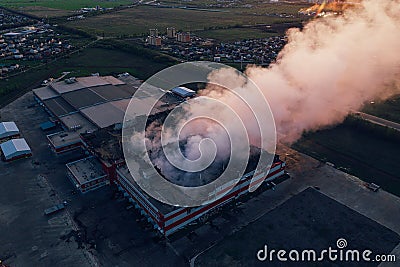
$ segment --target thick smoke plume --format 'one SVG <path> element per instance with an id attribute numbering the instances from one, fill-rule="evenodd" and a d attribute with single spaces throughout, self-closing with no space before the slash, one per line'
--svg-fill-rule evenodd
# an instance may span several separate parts
<path id="1" fill-rule="evenodd" d="M 306 24 L 303 29 L 291 29 L 287 32 L 288 43 L 280 53 L 276 62 L 267 68 L 252 66 L 246 69 L 246 74 L 260 89 L 268 101 L 274 117 L 279 141 L 287 143 L 292 143 L 299 139 L 304 132 L 316 130 L 342 122 L 349 113 L 361 109 L 363 105 L 371 101 L 383 100 L 400 93 L 399 81 L 400 75 L 400 0 L 363 0 L 360 5 L 344 10 L 341 15 L 317 18 Z M 228 69 L 221 69 L 209 75 L 210 85 L 199 94 L 217 99 L 233 109 L 243 122 L 246 127 L 251 145 L 260 147 L 260 134 L 254 114 L 265 114 L 265 109 L 253 103 L 260 103 L 259 94 L 252 94 L 257 89 L 232 70 Z M 181 133 L 182 149 L 187 157 L 193 159 L 199 156 L 199 147 L 202 138 L 210 138 L 214 140 L 218 149 L 216 161 L 223 165 L 227 157 L 230 145 L 221 128 L 204 123 L 187 125 L 186 130 Z M 157 138 L 148 140 L 148 146 L 152 152 L 152 160 L 159 169 L 172 180 L 176 180 L 177 172 L 159 151 L 160 145 Z M 206 109 L 218 114 L 220 125 L 232 125 L 232 117 L 227 114 L 232 112 L 215 107 L 192 103 L 187 108 L 186 113 L 200 113 Z M 199 178 L 194 179 L 191 174 L 181 173 L 178 183 L 193 185 L 203 184 Z M 214 84 L 232 84 L 233 92 L 219 88 Z M 249 105 L 243 104 L 237 95 L 246 95 Z M 154 124 L 148 128 L 156 128 L 160 132 L 160 125 Z M 274 151 L 268 145 L 262 147 L 268 151 Z M 230 137 L 236 134 L 234 130 L 229 132 Z M 231 127 L 242 127 L 238 124 Z M 179 123 L 185 123 L 184 119 Z"/>
<path id="2" fill-rule="evenodd" d="M 168 149 L 162 146 L 161 139 L 161 135 L 163 123 L 157 120 L 149 124 L 146 130 L 147 135 L 146 138 L 146 145 L 149 152 L 149 156 L 153 163 L 167 179 L 179 185 L 186 186 L 198 186 L 206 184 L 214 180 L 222 173 L 224 168 L 228 163 L 230 155 L 230 145 L 229 138 L 222 128 L 215 123 L 205 120 L 201 120 L 191 123 L 184 127 L 179 137 L 180 141 L 180 149 L 185 157 L 191 160 L 195 160 L 201 156 L 199 148 L 201 140 L 205 138 L 211 138 L 217 146 L 218 152 L 211 165 L 201 172 L 187 172 L 179 169 L 172 165 L 165 155 L 165 149 Z M 171 133 L 172 136 L 177 133 Z M 184 121 L 184 119 L 178 121 Z"/>
<path id="3" fill-rule="evenodd" d="M 266 68 L 251 66 L 245 72 L 260 88 L 268 101 L 275 119 L 278 135 L 283 137 L 280 141 L 294 142 L 301 136 L 303 132 L 315 130 L 342 122 L 347 115 L 355 110 L 359 110 L 366 102 L 386 99 L 400 92 L 399 86 L 400 74 L 400 54 L 398 50 L 400 46 L 400 0 L 365 0 L 354 8 L 345 10 L 341 15 L 315 19 L 307 24 L 303 29 L 291 29 L 287 32 L 288 38 L 288 43 L 278 56 L 277 62 Z M 215 74 L 220 79 L 232 79 L 232 75 L 221 72 L 221 75 Z M 212 87 L 204 90 L 202 95 L 214 95 Z M 225 102 L 230 102 L 229 97 L 223 96 Z"/>

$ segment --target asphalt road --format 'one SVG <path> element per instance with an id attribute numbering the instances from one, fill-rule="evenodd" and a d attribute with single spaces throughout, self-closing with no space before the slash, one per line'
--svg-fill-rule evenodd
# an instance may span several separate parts
<path id="1" fill-rule="evenodd" d="M 400 131 L 400 124 L 395 122 L 389 121 L 382 118 L 371 115 L 366 113 L 360 112 L 355 112 L 355 114 L 359 116 L 363 119 L 375 124 L 376 124 L 394 129 L 398 131 Z"/>

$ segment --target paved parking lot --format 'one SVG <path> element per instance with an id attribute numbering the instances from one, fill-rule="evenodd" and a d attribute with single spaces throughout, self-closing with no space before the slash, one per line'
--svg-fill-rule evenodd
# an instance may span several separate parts
<path id="1" fill-rule="evenodd" d="M 146 266 L 154 265 L 161 266 L 184 266 L 183 258 L 177 256 L 165 242 L 156 237 L 141 215 L 133 209 L 127 210 L 128 202 L 111 186 L 83 195 L 77 192 L 67 177 L 65 164 L 86 156 L 80 150 L 57 156 L 48 148 L 44 132 L 38 126 L 49 118 L 40 106 L 32 106 L 34 102 L 32 94 L 29 93 L 1 110 L 1 120 L 12 120 L 16 122 L 22 134 L 32 149 L 33 157 L 10 163 L 0 162 L 0 231 L 5 234 L 0 235 L 0 259 L 7 264 L 14 266 Z M 51 216 L 44 216 L 44 209 L 65 200 L 69 203 L 67 209 Z"/>
<path id="2" fill-rule="evenodd" d="M 232 209 L 229 213 L 233 216 L 236 211 L 238 214 L 233 221 L 228 221 L 219 226 L 218 233 L 206 248 L 194 245 L 200 243 L 204 240 L 201 235 L 197 236 L 198 240 L 192 240 L 192 246 L 186 245 L 182 246 L 185 255 L 194 263 L 196 258 L 207 251 L 207 249 L 216 244 L 232 233 L 244 228 L 251 222 L 257 221 L 263 216 L 272 210 L 309 187 L 317 187 L 321 193 L 331 198 L 366 217 L 373 220 L 400 235 L 400 198 L 381 190 L 377 192 L 373 192 L 366 188 L 361 180 L 320 162 L 310 157 L 293 150 L 283 145 L 279 145 L 278 152 L 287 163 L 291 178 L 278 185 L 274 191 L 270 190 L 264 192 L 239 206 L 239 211 Z M 400 261 L 400 243 L 391 253 L 397 256 L 398 261 Z M 382 266 L 397 266 L 392 264 L 387 263 Z M 332 225 L 327 224 L 326 227 L 332 227 Z M 179 240 L 179 245 L 183 242 Z"/>
<path id="3" fill-rule="evenodd" d="M 71 184 L 65 183 L 65 163 L 82 155 L 70 154 L 59 157 L 55 156 L 47 146 L 45 136 L 38 126 L 47 119 L 46 114 L 40 107 L 32 107 L 33 99 L 32 95 L 28 94 L 1 110 L 1 121 L 14 120 L 20 130 L 22 135 L 27 141 L 32 150 L 33 157 L 9 163 L 0 162 L 0 211 L 1 215 L 0 236 L 0 259 L 12 266 L 45 266 L 66 265 L 91 266 L 90 256 L 83 250 L 77 250 L 74 242 L 64 243 L 59 237 L 73 229 L 73 222 L 65 211 L 52 216 L 44 216 L 44 209 L 59 203 L 65 199 L 67 195 L 73 188 Z M 58 192 L 65 192 L 63 195 Z"/>
<path id="4" fill-rule="evenodd" d="M 380 263 L 375 262 L 368 264 L 362 258 L 362 252 L 367 249 L 372 251 L 371 260 L 376 255 L 388 255 L 400 241 L 400 235 L 326 196 L 314 188 L 310 187 L 290 199 L 246 227 L 234 233 L 200 256 L 197 261 L 198 266 L 230 266 L 234 265 L 253 266 L 263 266 L 267 264 L 271 266 L 307 266 L 314 265 L 316 261 L 306 255 L 304 260 L 291 261 L 288 257 L 290 250 L 294 249 L 300 252 L 311 249 L 316 252 L 316 258 L 321 258 L 323 266 L 376 266 Z M 347 262 L 344 254 L 344 260 L 340 260 L 340 253 L 337 261 L 330 261 L 327 254 L 321 256 L 321 251 L 330 247 L 338 251 L 337 240 L 344 239 L 347 245 L 341 249 L 345 253 L 348 249 L 361 251 L 358 261 L 349 256 Z M 263 261 L 257 259 L 257 252 L 263 248 L 267 244 L 267 251 L 285 249 L 287 262 L 279 261 L 276 254 L 267 254 L 267 258 Z"/>

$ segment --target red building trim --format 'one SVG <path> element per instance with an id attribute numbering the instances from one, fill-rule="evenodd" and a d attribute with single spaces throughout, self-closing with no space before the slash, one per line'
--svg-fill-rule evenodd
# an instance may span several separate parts
<path id="1" fill-rule="evenodd" d="M 10 158 L 11 159 L 6 159 L 4 158 L 5 161 L 8 162 L 14 161 L 19 159 L 31 157 L 32 155 L 32 153 L 27 153 L 29 154 L 25 154 Z"/>
<path id="2" fill-rule="evenodd" d="M 223 197 L 198 210 L 180 219 L 165 227 L 165 232 L 166 232 L 171 229 L 194 217 L 202 213 L 207 210 L 209 210 L 215 207 L 225 201 L 234 197 L 238 195 L 249 188 L 250 187 L 246 186 L 231 193 L 226 195 Z M 265 177 L 263 177 L 257 180 L 257 181 L 262 180 L 268 178 L 268 176 L 272 176 L 282 171 L 284 169 L 282 168 L 279 169 L 273 173 L 269 174 Z"/>

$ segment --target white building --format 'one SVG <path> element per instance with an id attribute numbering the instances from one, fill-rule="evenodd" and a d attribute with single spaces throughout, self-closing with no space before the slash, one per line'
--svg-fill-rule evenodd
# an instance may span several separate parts
<path id="1" fill-rule="evenodd" d="M 154 36 L 155 37 L 159 36 L 158 29 L 150 29 L 150 36 Z"/>
<path id="2" fill-rule="evenodd" d="M 2 139 L 19 136 L 19 130 L 15 123 L 13 122 L 1 122 L 0 125 L 0 140 Z"/>
<path id="3" fill-rule="evenodd" d="M 176 38 L 176 29 L 173 27 L 168 27 L 167 30 L 167 37 L 170 38 Z"/>
<path id="4" fill-rule="evenodd" d="M 83 193 L 99 188 L 109 183 L 107 175 L 104 171 L 101 164 L 95 157 L 92 156 L 87 158 L 82 159 L 66 164 L 67 170 L 67 174 L 68 176 L 78 190 L 79 189 Z"/>
<path id="5" fill-rule="evenodd" d="M 179 87 L 176 87 L 172 89 L 172 92 L 177 95 L 184 98 L 189 97 L 191 97 L 195 95 L 195 91 L 192 90 L 185 87 L 181 87 L 183 86 Z"/>
<path id="6" fill-rule="evenodd" d="M 161 46 L 162 44 L 162 38 L 159 36 L 149 36 L 148 38 L 148 42 L 150 45 L 157 46 Z"/>
<path id="7" fill-rule="evenodd" d="M 2 152 L 2 156 L 5 161 L 10 161 L 15 160 L 17 159 L 31 156 L 32 154 L 31 150 L 25 139 L 21 138 L 19 139 L 12 139 L 1 144 L 0 147 Z"/>

